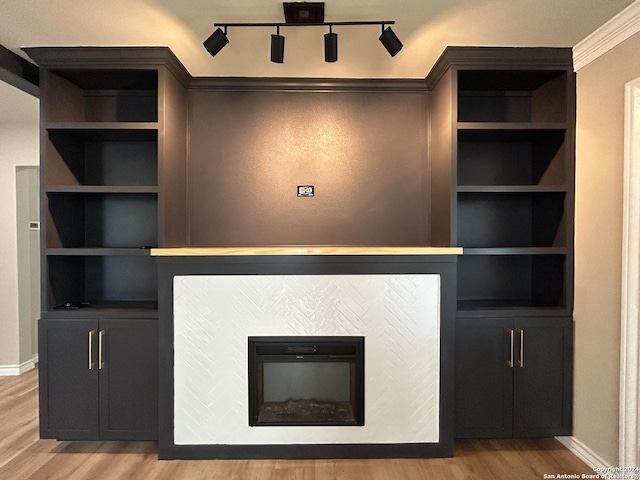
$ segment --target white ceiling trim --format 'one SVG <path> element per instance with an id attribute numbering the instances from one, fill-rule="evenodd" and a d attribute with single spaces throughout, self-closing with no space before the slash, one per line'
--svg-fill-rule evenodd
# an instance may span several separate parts
<path id="1" fill-rule="evenodd" d="M 640 31 L 640 0 L 636 0 L 621 12 L 577 44 L 573 48 L 574 71 L 578 71 L 624 41 Z"/>

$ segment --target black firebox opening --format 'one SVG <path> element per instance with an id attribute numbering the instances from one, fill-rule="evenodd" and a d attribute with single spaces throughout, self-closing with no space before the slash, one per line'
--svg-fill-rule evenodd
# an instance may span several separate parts
<path id="1" fill-rule="evenodd" d="M 249 419 L 249 426 L 364 426 L 364 337 L 345 336 L 315 337 L 288 336 L 284 337 L 248 337 Z"/>

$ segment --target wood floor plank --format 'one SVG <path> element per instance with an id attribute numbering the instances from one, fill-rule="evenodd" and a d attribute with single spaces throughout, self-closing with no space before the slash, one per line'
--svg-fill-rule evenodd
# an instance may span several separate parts
<path id="1" fill-rule="evenodd" d="M 37 370 L 33 370 L 18 377 L 0 377 L 0 479 L 39 480 L 93 480 L 132 479 L 173 480 L 177 479 L 200 480 L 478 480 L 541 480 L 545 474 L 592 474 L 592 470 L 555 439 L 535 439 L 474 440 L 456 441 L 454 458 L 440 459 L 301 460 L 202 460 L 158 461 L 156 444 L 152 442 L 62 442 L 38 439 L 38 420 Z"/>

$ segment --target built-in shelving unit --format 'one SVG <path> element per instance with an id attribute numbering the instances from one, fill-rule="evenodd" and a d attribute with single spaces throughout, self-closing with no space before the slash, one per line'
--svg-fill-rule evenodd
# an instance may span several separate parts
<path id="1" fill-rule="evenodd" d="M 46 91 L 44 131 L 45 151 L 43 201 L 46 218 L 44 254 L 46 258 L 47 290 L 45 310 L 50 311 L 69 305 L 81 305 L 88 310 L 119 309 L 140 311 L 142 305 L 152 312 L 157 308 L 156 264 L 148 254 L 148 249 L 158 244 L 158 70 L 116 70 L 100 68 L 83 70 L 51 69 L 46 74 Z"/>
<path id="2" fill-rule="evenodd" d="M 150 248 L 184 243 L 186 233 L 182 219 L 173 220 L 163 207 L 166 202 L 182 205 L 185 200 L 184 176 L 186 156 L 186 90 L 188 74 L 167 48 L 46 48 L 25 49 L 41 67 L 41 174 L 42 314 L 40 324 L 40 429 L 42 437 L 75 440 L 152 440 L 157 438 L 157 334 L 158 298 L 156 261 L 150 255 Z M 175 173 L 175 179 L 164 173 L 167 163 Z"/>
<path id="3" fill-rule="evenodd" d="M 457 150 L 455 178 L 457 217 L 453 227 L 454 243 L 465 248 L 465 257 L 460 259 L 458 273 L 458 313 L 508 309 L 523 310 L 519 314 L 539 314 L 534 309 L 551 310 L 562 313 L 570 310 L 568 286 L 571 282 L 573 150 L 573 109 L 568 99 L 572 91 L 571 72 L 564 68 L 549 67 L 541 63 L 535 67 L 488 66 L 484 70 L 475 66 L 457 70 L 455 145 Z"/>
<path id="4" fill-rule="evenodd" d="M 566 435 L 571 433 L 573 252 L 575 83 L 570 50 L 547 48 L 479 48 L 451 47 L 446 50 L 426 80 L 433 94 L 432 149 L 432 170 L 435 184 L 432 211 L 449 213 L 448 222 L 432 220 L 432 237 L 465 248 L 457 267 L 456 375 L 456 436 L 463 438 Z"/>
<path id="5" fill-rule="evenodd" d="M 419 196 L 397 195 L 401 200 L 419 206 L 419 228 L 432 245 L 464 247 L 464 253 L 457 260 L 456 363 L 456 431 L 459 436 L 557 435 L 570 433 L 573 266 L 575 88 L 570 49 L 538 48 L 447 48 L 417 95 L 426 110 L 400 124 L 413 128 L 429 116 L 429 137 L 417 135 L 413 149 L 420 162 L 407 164 L 407 179 L 429 151 L 428 190 Z M 190 246 L 194 227 L 206 225 L 199 235 L 207 241 L 216 223 L 204 214 L 198 223 L 187 205 L 187 187 L 201 214 L 216 197 L 206 195 L 212 175 L 207 169 L 197 190 L 187 177 L 188 129 L 212 121 L 212 116 L 193 113 L 199 108 L 223 119 L 226 112 L 247 107 L 269 109 L 276 103 L 247 99 L 240 108 L 232 95 L 247 91 L 247 80 L 231 79 L 214 88 L 206 81 L 198 86 L 168 49 L 156 47 L 45 47 L 25 50 L 40 65 L 41 105 L 42 310 L 41 331 L 41 435 L 45 438 L 86 439 L 147 439 L 155 437 L 154 424 L 129 432 L 118 427 L 128 422 L 126 388 L 109 391 L 108 372 L 95 372 L 91 366 L 92 355 L 105 353 L 114 370 L 128 370 L 113 352 L 129 350 L 128 334 L 147 339 L 137 376 L 156 375 L 158 295 L 157 268 L 149 249 Z M 75 428 L 74 404 L 60 401 L 73 385 L 86 385 L 81 397 L 95 406 L 85 417 L 94 423 Z M 530 371 L 520 371 L 502 357 L 525 343 Z M 136 410 L 157 399 L 156 385 L 148 382 Z M 407 146 L 395 139 L 381 145 L 390 159 Z M 557 414 L 543 426 L 536 404 Z M 273 80 L 277 92 L 289 92 L 290 80 Z M 233 148 L 244 141 L 242 127 L 234 127 Z M 220 163 L 237 152 L 224 150 L 211 158 Z M 234 224 L 236 214 L 232 200 L 223 207 Z M 551 342 L 561 350 L 552 356 L 545 353 L 544 345 Z M 540 378 L 561 371 L 552 384 Z M 260 231 L 259 225 L 247 221 L 247 231 Z M 464 424 L 468 422 L 507 422 L 500 425 Z M 241 109 L 240 122 L 254 121 Z M 200 149 L 216 150 L 200 138 Z M 240 190 L 247 186 L 240 178 L 235 179 Z M 391 228 L 383 221 L 378 230 Z M 200 151 L 200 161 L 210 162 Z M 252 156 L 243 150 L 243 161 Z"/>

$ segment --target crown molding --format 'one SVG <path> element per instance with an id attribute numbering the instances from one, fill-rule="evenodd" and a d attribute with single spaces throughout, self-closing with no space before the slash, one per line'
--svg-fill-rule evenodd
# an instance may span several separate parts
<path id="1" fill-rule="evenodd" d="M 367 92 L 426 93 L 426 85 L 423 79 L 369 79 L 347 78 L 294 78 L 272 77 L 268 78 L 252 77 L 196 77 L 191 80 L 190 90 L 227 91 L 278 91 L 301 92 Z"/>
<path id="2" fill-rule="evenodd" d="M 636 0 L 626 8 L 573 47 L 574 71 L 578 71 L 621 43 L 640 31 L 640 0 Z"/>
<path id="3" fill-rule="evenodd" d="M 451 66 L 460 69 L 508 69 L 512 70 L 523 69 L 554 69 L 563 70 L 572 67 L 572 53 L 570 48 L 558 47 L 481 47 L 447 46 L 432 68 L 426 78 L 427 88 L 432 91 L 440 79 Z"/>
<path id="4" fill-rule="evenodd" d="M 94 47 L 79 46 L 61 47 L 47 46 L 43 47 L 25 47 L 21 49 L 41 67 L 49 69 L 98 68 L 126 69 L 134 67 L 139 69 L 145 67 L 154 68 L 160 65 L 166 66 L 186 88 L 190 84 L 191 76 L 184 66 L 168 47 L 162 46 Z"/>

